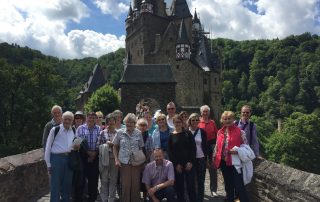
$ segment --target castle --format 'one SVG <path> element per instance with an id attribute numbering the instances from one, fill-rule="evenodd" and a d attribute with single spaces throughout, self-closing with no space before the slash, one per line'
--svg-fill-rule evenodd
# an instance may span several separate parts
<path id="1" fill-rule="evenodd" d="M 168 101 L 174 101 L 181 110 L 194 111 L 198 111 L 201 105 L 206 104 L 210 106 L 213 110 L 215 118 L 219 119 L 221 96 L 220 90 L 221 80 L 221 64 L 217 53 L 213 51 L 200 20 L 196 11 L 192 17 L 186 0 L 173 0 L 171 5 L 168 9 L 164 0 L 132 0 L 128 15 L 125 21 L 126 31 L 126 42 L 125 46 L 126 54 L 123 77 L 120 82 L 121 86 L 121 107 L 124 112 L 134 112 L 136 104 L 142 99 L 147 100 L 164 111 Z"/>

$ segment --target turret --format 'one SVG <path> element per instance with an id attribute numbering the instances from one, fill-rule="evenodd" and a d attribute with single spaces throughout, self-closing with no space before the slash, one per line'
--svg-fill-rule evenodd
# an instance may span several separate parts
<path id="1" fill-rule="evenodd" d="M 192 21 L 193 30 L 194 29 L 198 31 L 202 30 L 201 29 L 201 23 L 199 18 L 198 18 L 196 10 L 195 9 L 195 13 Z"/>
<path id="2" fill-rule="evenodd" d="M 190 51 L 190 44 L 187 33 L 186 28 L 184 21 L 184 19 L 182 19 L 180 25 L 177 42 L 176 43 L 176 60 L 186 60 L 190 59 L 191 52 Z"/>
<path id="3" fill-rule="evenodd" d="M 134 20 L 138 18 L 140 16 L 140 12 L 141 0 L 135 0 L 134 5 L 133 14 L 133 18 Z"/>
<path id="4" fill-rule="evenodd" d="M 131 4 L 130 5 L 128 15 L 125 21 L 126 25 L 126 29 L 127 28 L 131 25 L 133 18 L 133 12 Z"/>
<path id="5" fill-rule="evenodd" d="M 141 7 L 141 14 L 144 13 L 149 13 L 153 14 L 154 12 L 153 7 L 154 7 L 152 3 L 151 4 L 151 0 L 142 0 Z"/>

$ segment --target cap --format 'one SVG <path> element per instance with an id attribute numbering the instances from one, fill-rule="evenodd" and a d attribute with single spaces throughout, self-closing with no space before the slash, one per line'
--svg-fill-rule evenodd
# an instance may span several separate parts
<path id="1" fill-rule="evenodd" d="M 85 116 L 83 112 L 82 111 L 78 111 L 73 115 L 76 116 L 80 116 L 84 117 Z"/>

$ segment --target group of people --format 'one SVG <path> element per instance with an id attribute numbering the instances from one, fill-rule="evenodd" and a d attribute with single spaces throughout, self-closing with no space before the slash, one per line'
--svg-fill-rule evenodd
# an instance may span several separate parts
<path id="1" fill-rule="evenodd" d="M 142 200 L 158 202 L 165 198 L 169 202 L 175 201 L 182 202 L 201 202 L 204 198 L 204 188 L 206 168 L 208 168 L 210 176 L 210 189 L 212 196 L 217 196 L 217 169 L 221 168 L 227 196 L 227 201 L 232 202 L 238 197 L 241 201 L 249 201 L 245 187 L 252 177 L 252 165 L 251 160 L 259 156 L 259 146 L 256 129 L 256 125 L 250 122 L 251 108 L 247 104 L 241 108 L 241 119 L 236 122 L 234 113 L 226 110 L 221 116 L 222 127 L 219 131 L 216 124 L 210 117 L 210 108 L 206 105 L 200 107 L 200 115 L 196 113 L 188 114 L 185 110 L 176 115 L 176 107 L 173 102 L 169 102 L 166 109 L 167 115 L 158 111 L 154 116 L 149 109 L 138 115 L 129 112 L 123 119 L 122 111 L 117 110 L 104 116 L 102 112 L 88 112 L 85 116 L 80 110 L 74 114 L 68 111 L 63 113 L 61 107 L 56 105 L 51 108 L 52 120 L 45 125 L 42 144 L 45 151 L 45 159 L 49 174 L 52 202 L 65 201 L 81 201 L 85 200 L 92 202 L 97 200 L 99 177 L 101 182 L 100 191 L 100 197 L 103 202 L 111 202 L 116 200 L 116 192 L 122 202 L 138 202 Z M 71 168 L 69 162 L 72 151 L 78 154 L 81 161 L 77 169 Z M 143 158 L 142 163 L 137 159 Z M 141 200 L 141 191 L 144 195 Z"/>

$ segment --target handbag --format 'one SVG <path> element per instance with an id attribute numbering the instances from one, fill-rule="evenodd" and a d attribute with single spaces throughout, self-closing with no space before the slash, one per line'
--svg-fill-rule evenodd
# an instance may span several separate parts
<path id="1" fill-rule="evenodd" d="M 138 166 L 142 164 L 146 161 L 146 157 L 142 150 L 140 150 L 132 152 L 131 159 L 131 164 L 134 166 Z"/>
<path id="2" fill-rule="evenodd" d="M 82 167 L 81 161 L 80 152 L 75 150 L 71 150 L 71 151 L 68 156 L 68 164 L 69 168 L 73 171 L 80 170 Z"/>

